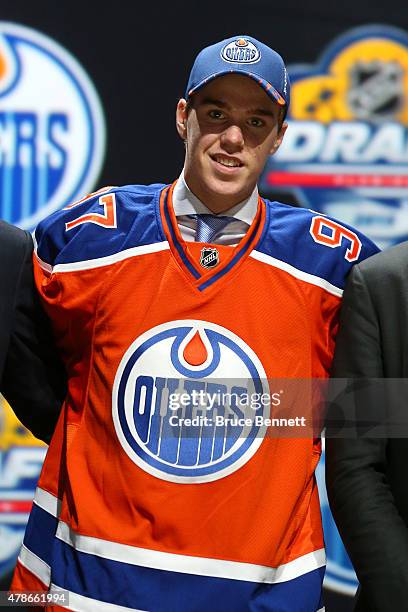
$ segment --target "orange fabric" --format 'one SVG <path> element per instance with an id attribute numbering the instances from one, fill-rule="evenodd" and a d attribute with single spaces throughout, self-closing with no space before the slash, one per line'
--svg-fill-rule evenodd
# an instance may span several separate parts
<path id="1" fill-rule="evenodd" d="M 14 573 L 12 584 L 9 591 L 18 592 L 48 592 L 48 585 L 46 585 L 40 580 L 30 571 L 26 568 L 18 561 L 17 562 Z"/>
<path id="2" fill-rule="evenodd" d="M 339 299 L 282 271 L 250 258 L 211 290 L 212 297 L 188 283 L 169 250 L 128 259 L 97 270 L 57 273 L 42 286 L 42 293 L 58 334 L 71 376 L 70 392 L 65 411 L 66 426 L 71 429 L 69 446 L 62 442 L 62 431 L 54 438 L 38 485 L 52 492 L 58 471 L 58 454 L 63 453 L 63 467 L 58 494 L 63 500 L 61 518 L 79 533 L 155 550 L 276 566 L 323 546 L 317 490 L 313 474 L 318 458 L 312 439 L 265 439 L 260 448 L 246 465 L 227 477 L 205 484 L 178 484 L 157 479 L 134 464 L 123 450 L 116 435 L 111 415 L 111 391 L 117 367 L 129 345 L 144 332 L 166 321 L 197 318 L 220 325 L 234 332 L 256 352 L 270 378 L 307 378 L 326 375 L 332 354 L 331 324 Z M 61 295 L 49 294 L 49 285 L 58 284 Z M 37 280 L 43 275 L 37 270 Z"/>

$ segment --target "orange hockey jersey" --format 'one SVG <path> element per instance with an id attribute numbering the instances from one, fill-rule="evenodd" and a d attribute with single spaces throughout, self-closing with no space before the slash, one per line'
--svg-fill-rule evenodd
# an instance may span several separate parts
<path id="1" fill-rule="evenodd" d="M 250 420 L 241 402 L 246 393 L 268 396 L 272 391 L 270 380 L 326 378 L 332 358 L 336 318 L 345 278 L 352 264 L 377 251 L 375 245 L 354 230 L 316 212 L 259 199 L 257 214 L 247 234 L 236 247 L 183 242 L 172 208 L 172 186 L 131 186 L 104 189 L 44 220 L 36 231 L 35 279 L 49 315 L 69 374 L 69 393 L 43 467 L 12 586 L 16 590 L 66 591 L 70 599 L 58 605 L 73 610 L 140 610 L 154 612 L 242 612 L 250 611 L 313 612 L 322 609 L 321 589 L 325 560 L 318 495 L 313 471 L 319 459 L 319 444 L 311 437 L 267 435 L 266 416 L 273 415 L 274 405 L 257 407 Z"/>

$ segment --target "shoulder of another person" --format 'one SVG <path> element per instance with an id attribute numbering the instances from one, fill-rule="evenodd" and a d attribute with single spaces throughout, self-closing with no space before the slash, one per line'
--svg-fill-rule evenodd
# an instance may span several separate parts
<path id="1" fill-rule="evenodd" d="M 7 259 L 13 259 L 18 253 L 22 257 L 24 257 L 27 248 L 32 247 L 32 239 L 30 233 L 3 221 L 0 221 L 0 251 L 2 258 L 7 255 Z"/>
<path id="2" fill-rule="evenodd" d="M 0 220 L 0 249 L 4 249 L 8 247 L 15 246 L 26 246 L 28 242 L 28 244 L 32 243 L 30 233 L 15 226 L 10 224 Z"/>
<path id="3" fill-rule="evenodd" d="M 408 241 L 402 243 L 389 248 L 366 259 L 358 264 L 357 268 L 366 281 L 373 282 L 377 282 L 383 279 L 397 278 L 400 277 L 408 280 Z"/>
<path id="4" fill-rule="evenodd" d="M 33 246 L 33 242 L 30 234 L 26 231 L 2 221 L 0 221 L 0 285 L 2 304 L 2 308 L 5 309 L 5 303 L 10 305 L 15 302 L 12 297 L 21 283 L 22 275 L 24 272 L 24 286 L 26 286 L 29 270 L 26 266 L 30 264 Z M 6 316 L 2 310 L 2 317 Z M 4 318 L 1 323 L 4 324 Z"/>

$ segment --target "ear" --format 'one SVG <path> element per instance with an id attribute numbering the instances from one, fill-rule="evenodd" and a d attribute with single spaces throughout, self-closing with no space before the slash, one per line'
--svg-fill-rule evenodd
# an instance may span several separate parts
<path id="1" fill-rule="evenodd" d="M 287 122 L 284 122 L 281 127 L 281 128 L 273 145 L 270 151 L 270 154 L 273 155 L 279 148 L 281 144 L 287 128 L 288 126 Z"/>
<path id="2" fill-rule="evenodd" d="M 187 104 L 186 100 L 182 98 L 178 102 L 176 110 L 176 126 L 178 133 L 183 140 L 186 140 L 187 130 L 187 112 L 186 108 Z"/>

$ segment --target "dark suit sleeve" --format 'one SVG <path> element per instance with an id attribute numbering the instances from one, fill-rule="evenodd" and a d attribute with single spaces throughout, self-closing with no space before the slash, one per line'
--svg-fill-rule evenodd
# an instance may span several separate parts
<path id="1" fill-rule="evenodd" d="M 387 441 L 383 439 L 368 438 L 330 439 L 330 432 L 326 442 L 326 481 L 330 505 L 341 535 L 354 566 L 362 588 L 362 596 L 356 609 L 375 612 L 408 611 L 408 530 L 396 508 L 394 499 L 386 478 Z M 355 266 L 349 278 L 345 292 L 332 374 L 338 378 L 382 378 L 383 368 L 379 323 L 366 281 L 359 267 Z M 406 476 L 407 466 L 401 466 L 402 470 Z"/>
<path id="2" fill-rule="evenodd" d="M 1 391 L 8 401 L 19 419 L 37 437 L 49 443 L 57 421 L 65 394 L 65 372 L 61 362 L 54 348 L 54 344 L 49 324 L 41 307 L 34 284 L 32 261 L 32 240 L 30 234 L 24 233 L 23 255 L 14 285 L 15 291 L 8 297 L 14 301 L 11 318 L 11 331 L 2 378 Z"/>

